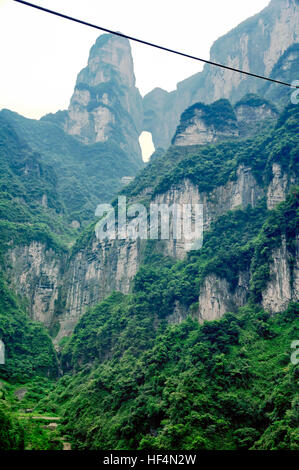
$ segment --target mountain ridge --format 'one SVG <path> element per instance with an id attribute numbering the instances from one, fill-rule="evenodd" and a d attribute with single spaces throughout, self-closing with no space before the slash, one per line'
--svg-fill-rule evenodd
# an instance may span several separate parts
<path id="1" fill-rule="evenodd" d="M 268 6 L 259 13 L 246 20 L 226 34 L 215 41 L 210 50 L 210 60 L 261 75 L 268 76 L 279 58 L 292 44 L 298 42 L 299 32 L 299 4 L 294 0 L 272 0 Z M 209 65 L 205 65 L 203 71 L 196 74 L 178 83 L 176 90 L 168 93 L 164 90 L 158 89 L 153 90 L 144 97 L 145 130 L 152 133 L 155 147 L 167 148 L 175 131 L 180 115 L 186 108 L 199 101 L 208 104 L 221 98 L 226 98 L 231 100 L 233 104 L 247 93 L 264 94 L 260 90 L 262 86 L 259 80 L 252 77 L 246 77 L 234 72 L 225 70 Z M 294 79 L 292 75 L 287 80 L 291 81 Z"/>

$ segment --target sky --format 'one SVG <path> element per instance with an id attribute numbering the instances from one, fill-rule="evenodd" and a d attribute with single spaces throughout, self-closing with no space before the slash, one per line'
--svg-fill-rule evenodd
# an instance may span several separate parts
<path id="1" fill-rule="evenodd" d="M 86 66 L 90 47 L 101 33 L 92 29 L 25 6 L 11 0 L 0 0 L 0 109 L 8 108 L 30 118 L 39 118 L 45 114 L 67 108 L 72 94 L 78 72 Z M 31 2 L 108 28 L 171 48 L 204 58 L 209 58 L 209 49 L 214 41 L 244 20 L 260 11 L 268 4 L 270 0 L 170 0 L 31 0 Z M 147 47 L 136 43 L 131 43 L 135 68 L 136 84 L 143 96 L 157 86 L 170 91 L 176 88 L 176 83 L 203 69 L 201 63 Z"/>

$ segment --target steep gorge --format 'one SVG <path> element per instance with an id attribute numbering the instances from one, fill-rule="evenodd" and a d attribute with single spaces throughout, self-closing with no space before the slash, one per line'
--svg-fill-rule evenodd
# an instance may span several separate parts
<path id="1" fill-rule="evenodd" d="M 204 234 L 222 216 L 232 211 L 258 207 L 266 201 L 267 210 L 273 210 L 277 204 L 284 201 L 292 185 L 296 184 L 295 161 L 287 170 L 279 152 L 273 161 L 272 153 L 282 138 L 292 140 L 292 123 L 296 117 L 295 108 L 291 107 L 277 125 L 269 131 L 271 143 L 266 147 L 269 137 L 262 137 L 259 142 L 258 135 L 251 140 L 222 141 L 221 132 L 216 146 L 205 146 L 206 140 L 193 146 L 172 146 L 167 154 L 154 161 L 147 169 L 153 179 L 134 197 L 134 187 L 138 188 L 144 176 L 143 172 L 124 192 L 130 202 L 143 202 L 159 204 L 203 204 L 203 218 Z M 14 266 L 9 275 L 16 290 L 29 299 L 29 307 L 34 319 L 42 322 L 51 328 L 57 341 L 71 333 L 86 309 L 102 300 L 110 293 L 116 290 L 126 294 L 130 291 L 133 280 L 143 262 L 146 240 L 114 240 L 103 242 L 97 241 L 92 226 L 72 249 L 72 253 L 58 258 L 41 243 L 34 242 L 28 247 L 16 247 L 8 252 L 8 265 Z M 244 305 L 249 298 L 251 274 L 249 270 L 239 273 L 238 287 L 232 288 L 226 280 L 212 274 L 208 275 L 199 293 L 198 320 L 218 318 L 227 311 Z M 272 280 L 263 295 L 262 305 L 273 313 L 283 309 L 289 301 L 297 299 L 298 269 L 291 264 L 291 259 L 285 248 L 280 256 L 287 277 L 282 281 L 277 261 L 277 248 L 273 255 Z M 189 243 L 184 238 L 177 240 L 171 239 L 161 242 L 158 251 L 177 260 L 184 259 L 190 248 Z M 204 182 L 212 168 L 218 172 L 218 181 Z M 172 161 L 173 155 L 183 155 L 183 160 L 178 164 Z M 217 151 L 222 172 L 215 169 Z M 206 147 L 210 151 L 212 161 L 205 154 Z M 231 161 L 231 150 L 236 153 Z M 296 145 L 294 140 L 293 150 L 296 154 Z M 171 164 L 171 173 L 166 163 Z M 185 309 L 184 319 L 189 312 Z M 278 287 L 284 282 L 284 288 Z M 159 167 L 159 174 L 154 172 Z M 291 276 L 294 281 L 291 287 Z M 193 121 L 189 126 L 193 129 Z"/>
<path id="2" fill-rule="evenodd" d="M 6 364 L 0 364 L 0 449 L 61 449 L 66 442 L 74 449 L 231 450 L 264 449 L 298 449 L 298 368 L 290 359 L 290 346 L 298 336 L 299 249 L 298 236 L 298 131 L 299 105 L 289 103 L 292 89 L 267 84 L 260 87 L 257 81 L 208 68 L 180 84 L 174 93 L 155 90 L 142 100 L 136 87 L 129 41 L 103 34 L 90 51 L 87 67 L 80 71 L 68 109 L 35 121 L 3 109 L 0 114 L 0 337 L 6 346 Z M 216 41 L 210 56 L 233 65 L 264 73 L 289 82 L 298 76 L 298 1 L 273 0 L 265 10 Z M 97 239 L 95 231 L 98 220 L 94 215 L 97 204 L 110 201 L 117 213 L 124 213 L 118 206 L 117 195 L 127 199 L 127 209 L 156 205 L 169 208 L 202 205 L 203 239 L 175 238 L 173 217 L 169 218 L 170 237 L 153 238 Z M 152 130 L 156 145 L 163 145 L 146 166 L 142 164 L 138 136 L 144 128 Z M 42 426 L 46 415 L 59 422 L 57 432 Z M 38 423 L 28 420 L 28 409 L 37 413 Z"/>

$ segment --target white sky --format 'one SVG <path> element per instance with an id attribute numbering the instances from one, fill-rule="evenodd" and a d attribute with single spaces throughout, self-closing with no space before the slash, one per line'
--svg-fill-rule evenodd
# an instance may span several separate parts
<path id="1" fill-rule="evenodd" d="M 0 0 L 0 109 L 7 108 L 29 117 L 38 118 L 47 113 L 67 108 L 78 72 L 86 65 L 90 48 L 100 33 L 99 31 L 38 11 L 10 0 Z M 194 55 L 204 58 L 209 58 L 209 50 L 214 40 L 227 32 L 242 21 L 263 9 L 270 0 L 95 0 L 30 0 L 34 3 L 115 30 Z M 161 87 L 170 91 L 176 87 L 176 83 L 201 70 L 202 64 L 134 43 L 132 47 L 137 85 L 141 93 L 145 94 L 155 87 Z"/>

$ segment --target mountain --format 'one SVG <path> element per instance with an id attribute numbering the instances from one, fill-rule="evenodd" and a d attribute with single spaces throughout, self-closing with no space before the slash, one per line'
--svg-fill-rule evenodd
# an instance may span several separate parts
<path id="1" fill-rule="evenodd" d="M 205 82 L 207 100 L 201 98 L 204 89 L 194 83 L 196 92 L 178 116 L 178 100 L 165 114 L 160 129 L 172 140 L 166 151 L 160 147 L 144 169 L 138 151 L 138 134 L 143 127 L 140 97 L 136 89 L 128 41 L 101 35 L 92 48 L 87 66 L 79 75 L 69 108 L 35 122 L 4 109 L 0 114 L 0 337 L 6 348 L 6 363 L 0 365 L 0 449 L 61 449 L 66 443 L 74 449 L 163 450 L 298 450 L 298 349 L 291 354 L 299 332 L 298 197 L 299 153 L 298 130 L 299 107 L 290 101 L 290 90 L 267 82 L 256 92 L 247 81 L 228 81 L 225 90 L 234 96 L 217 95 L 212 76 Z M 232 39 L 236 57 L 245 59 L 243 33 L 248 32 L 246 44 L 258 47 L 256 61 L 272 68 L 274 76 L 292 80 L 297 68 L 298 46 L 290 38 L 296 29 L 291 13 L 297 12 L 294 2 L 272 1 L 268 8 L 221 39 L 225 56 Z M 194 245 L 186 233 L 178 239 L 173 215 L 167 219 L 170 236 L 97 239 L 96 230 L 108 219 L 92 216 L 97 203 L 110 201 L 116 215 L 124 216 L 117 197 L 126 198 L 130 227 L 141 225 L 135 213 L 149 210 L 152 204 L 161 209 L 191 204 L 202 207 L 203 237 Z M 48 417 L 59 424 L 54 432 L 43 420 Z M 136 176 L 127 186 L 121 186 L 121 176 Z M 273 43 L 277 27 L 283 35 L 280 45 Z M 32 409 L 39 419 L 26 420 Z M 162 99 L 166 92 L 160 91 L 156 96 Z"/>
<path id="2" fill-rule="evenodd" d="M 298 42 L 299 30 L 299 5 L 297 0 L 272 0 L 264 10 L 240 24 L 213 44 L 210 51 L 210 60 L 219 63 L 261 75 L 268 76 L 278 79 L 286 79 L 289 83 L 294 80 L 294 69 L 289 73 L 285 70 L 280 75 L 274 67 L 278 60 L 290 46 Z M 209 65 L 205 65 L 203 71 L 188 78 L 179 83 L 176 90 L 169 93 L 164 90 L 157 88 L 153 90 L 144 97 L 144 129 L 152 133 L 155 147 L 167 148 L 175 131 L 180 116 L 185 109 L 196 102 L 201 102 L 208 104 L 222 98 L 227 98 L 234 103 L 249 93 L 256 93 L 263 96 L 261 80 Z M 294 67 L 298 68 L 298 51 L 294 60 Z M 274 85 L 275 93 L 281 93 Z"/>
<path id="3" fill-rule="evenodd" d="M 214 110 L 217 109 L 234 117 L 234 110 L 227 100 L 203 108 L 213 110 L 209 124 L 213 129 L 213 140 L 210 144 L 207 139 L 194 145 L 174 145 L 164 154 L 154 160 L 122 193 L 128 198 L 128 204 L 141 202 L 147 204 L 182 204 L 186 202 L 203 205 L 203 216 L 204 230 L 210 230 L 219 218 L 232 211 L 239 210 L 246 211 L 249 207 L 257 211 L 255 217 L 260 213 L 260 227 L 266 221 L 267 215 L 278 203 L 284 201 L 291 187 L 298 182 L 296 126 L 297 107 L 291 105 L 276 119 L 265 120 L 265 128 L 257 127 L 257 135 L 249 137 L 236 136 L 237 118 L 232 119 L 233 133 L 224 135 Z M 55 325 L 53 332 L 56 342 L 65 336 L 69 335 L 86 309 L 103 299 L 114 290 L 128 293 L 132 287 L 132 283 L 142 264 L 147 244 L 142 240 L 118 240 L 100 241 L 96 239 L 93 223 L 77 240 L 70 253 L 65 257 L 54 260 L 40 242 L 37 246 L 17 246 L 7 252 L 6 261 L 14 267 L 9 270 L 11 281 L 18 292 L 26 292 L 29 299 L 29 307 L 34 319 L 42 321 L 47 325 Z M 193 302 L 199 301 L 196 317 L 207 319 L 220 316 L 226 311 L 245 304 L 250 296 L 250 285 L 252 277 L 250 272 L 253 253 L 251 249 L 247 264 L 235 272 L 232 285 L 227 279 L 212 272 L 201 280 L 205 283 L 198 293 L 198 287 L 192 295 Z M 296 300 L 296 290 L 291 281 L 296 275 L 282 238 L 276 255 L 281 261 L 271 269 L 275 271 L 273 285 L 263 291 L 262 305 L 273 313 L 285 307 L 290 300 Z M 175 240 L 171 238 L 153 245 L 159 253 L 183 260 L 187 254 L 188 243 L 185 239 Z M 39 276 L 39 267 L 28 262 L 31 251 L 37 256 L 45 277 L 53 281 L 41 290 L 34 280 Z M 182 305 L 179 296 L 173 306 L 169 305 L 168 314 L 183 318 L 187 316 L 192 305 L 187 303 Z M 251 109 L 271 109 L 270 104 L 265 108 L 264 100 L 252 96 L 244 98 L 238 105 Z M 249 112 L 248 129 L 252 123 L 252 116 Z M 282 279 L 280 269 L 289 274 Z M 226 129 L 230 129 L 230 122 L 226 120 Z M 196 129 L 189 136 L 197 137 Z M 243 110 L 242 119 L 247 115 Z M 252 237 L 257 236 L 257 232 L 253 232 Z M 178 134 L 182 129 L 180 124 Z"/>
<path id="4" fill-rule="evenodd" d="M 64 431 L 75 449 L 121 449 L 169 450 L 174 448 L 188 450 L 245 450 L 298 449 L 298 369 L 290 361 L 289 347 L 298 332 L 298 185 L 298 107 L 290 104 L 276 119 L 248 139 L 239 136 L 223 140 L 222 129 L 214 143 L 172 146 L 166 154 L 158 156 L 123 192 L 131 201 L 168 203 L 201 202 L 204 206 L 204 238 L 202 249 L 188 251 L 184 240 L 113 241 L 99 242 L 91 231 L 78 242 L 71 261 L 71 279 L 67 289 L 70 301 L 101 290 L 104 283 L 111 294 L 78 318 L 72 335 L 61 341 L 61 365 L 64 375 L 53 391 L 39 403 L 40 410 L 52 409 L 62 415 Z M 257 103 L 264 109 L 264 100 L 249 95 L 239 102 L 255 111 Z M 70 326 L 71 317 L 66 311 L 61 315 L 62 329 Z M 214 106 L 232 113 L 232 106 L 226 101 Z M 209 121 L 217 136 L 218 120 Z M 131 290 L 126 282 L 129 276 L 131 280 Z"/>
<path id="5" fill-rule="evenodd" d="M 73 96 L 68 110 L 45 116 L 39 120 L 29 119 L 7 110 L 2 110 L 0 114 L 13 128 L 20 138 L 27 142 L 32 149 L 40 154 L 42 161 L 56 168 L 58 192 L 68 211 L 72 215 L 70 223 L 78 227 L 86 225 L 93 217 L 97 204 L 110 201 L 123 186 L 122 178 L 126 176 L 133 177 L 143 166 L 138 138 L 142 121 L 142 104 L 140 95 L 136 87 L 129 41 L 109 35 L 101 35 L 91 49 L 88 66 L 79 73 Z"/>
<path id="6" fill-rule="evenodd" d="M 130 45 L 127 39 L 108 34 L 104 34 L 97 39 L 90 51 L 88 64 L 78 75 L 74 92 L 68 110 L 64 114 L 64 119 L 61 120 L 61 113 L 58 114 L 57 119 L 63 126 L 66 133 L 75 137 L 85 144 L 93 144 L 97 142 L 115 141 L 120 147 L 135 164 L 141 162 L 141 153 L 138 138 L 142 130 L 142 121 L 143 113 L 141 96 L 135 85 L 135 80 L 133 62 Z M 48 115 L 42 119 L 49 119 Z"/>
<path id="7" fill-rule="evenodd" d="M 20 140 L 8 123 L 0 117 L 0 186 L 1 190 L 0 205 L 0 258 L 1 262 L 0 275 L 0 337 L 5 339 L 6 351 L 6 364 L 0 366 L 0 377 L 14 381 L 26 380 L 37 374 L 50 377 L 57 377 L 58 371 L 58 366 L 56 354 L 48 332 L 42 324 L 34 321 L 29 317 L 24 292 L 19 296 L 15 293 L 7 275 L 7 267 L 4 260 L 8 251 L 21 246 L 35 245 L 38 241 L 47 247 L 52 257 L 64 255 L 67 238 L 72 234 L 64 225 L 65 209 L 56 191 L 57 176 L 52 168 L 42 163 L 39 155 L 33 152 L 25 142 Z M 41 285 L 43 280 L 41 275 L 34 282 Z M 34 264 L 39 261 L 32 256 L 30 262 Z"/>

